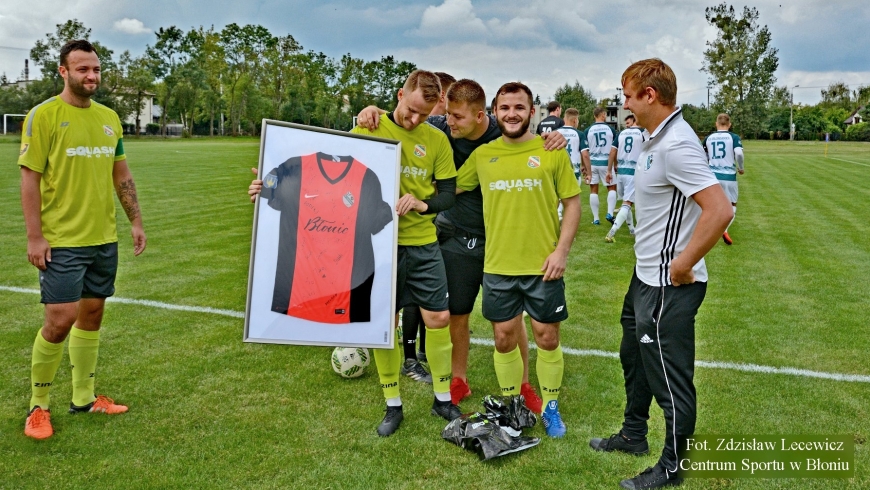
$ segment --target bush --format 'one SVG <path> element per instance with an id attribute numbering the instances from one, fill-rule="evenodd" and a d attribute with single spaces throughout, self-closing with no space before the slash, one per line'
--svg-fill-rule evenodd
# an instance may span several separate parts
<path id="1" fill-rule="evenodd" d="M 849 126 L 846 130 L 844 139 L 848 141 L 865 141 L 870 142 L 870 123 L 866 122 L 859 123 Z"/>
<path id="2" fill-rule="evenodd" d="M 160 130 L 160 125 L 158 124 L 152 123 L 148 123 L 146 126 L 146 134 L 149 135 L 155 135 L 159 134 Z"/>

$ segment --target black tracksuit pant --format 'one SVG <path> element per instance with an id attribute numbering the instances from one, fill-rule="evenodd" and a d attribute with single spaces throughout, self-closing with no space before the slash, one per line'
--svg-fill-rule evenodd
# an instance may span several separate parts
<path id="1" fill-rule="evenodd" d="M 694 332 L 695 316 L 705 296 L 707 284 L 700 282 L 686 285 L 657 287 L 648 285 L 639 280 L 635 272 L 632 278 L 623 306 L 621 321 L 623 332 L 620 354 L 625 379 L 626 403 L 622 432 L 631 439 L 645 439 L 648 429 L 649 410 L 653 396 L 663 411 L 666 422 L 665 444 L 659 463 L 670 472 L 676 472 L 678 459 L 677 452 L 685 449 L 685 439 L 694 433 L 696 420 L 696 391 L 693 383 L 695 352 Z"/>

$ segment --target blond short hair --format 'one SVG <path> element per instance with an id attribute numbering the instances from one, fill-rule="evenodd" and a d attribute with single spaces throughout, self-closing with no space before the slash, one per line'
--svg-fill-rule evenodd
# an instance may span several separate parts
<path id="1" fill-rule="evenodd" d="M 724 113 L 722 113 L 718 115 L 716 120 L 716 124 L 720 126 L 730 126 L 731 122 L 731 119 L 729 115 Z"/>
<path id="2" fill-rule="evenodd" d="M 634 63 L 627 68 L 623 74 L 621 80 L 623 86 L 632 85 L 635 89 L 642 90 L 647 87 L 651 87 L 656 91 L 658 99 L 662 105 L 669 106 L 676 106 L 677 83 L 676 77 L 672 69 L 668 65 L 658 58 L 652 58 L 643 60 Z"/>
<path id="3" fill-rule="evenodd" d="M 416 70 L 408 76 L 402 90 L 409 93 L 419 89 L 423 97 L 426 102 L 437 102 L 441 96 L 441 86 L 437 75 L 431 72 L 423 70 Z"/>

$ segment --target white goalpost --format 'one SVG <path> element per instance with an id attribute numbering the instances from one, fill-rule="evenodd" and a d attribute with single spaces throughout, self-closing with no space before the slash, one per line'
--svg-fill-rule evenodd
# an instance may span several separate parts
<path id="1" fill-rule="evenodd" d="M 7 134 L 7 118 L 10 117 L 26 117 L 26 114 L 4 114 L 3 117 L 3 135 Z"/>

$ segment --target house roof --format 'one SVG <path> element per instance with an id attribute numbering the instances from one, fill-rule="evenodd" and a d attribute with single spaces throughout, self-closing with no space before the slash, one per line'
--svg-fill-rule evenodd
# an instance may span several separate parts
<path id="1" fill-rule="evenodd" d="M 861 106 L 850 114 L 850 115 L 844 122 L 844 124 L 849 124 L 847 125 L 855 124 L 861 122 L 861 116 L 857 114 L 867 106 Z"/>

